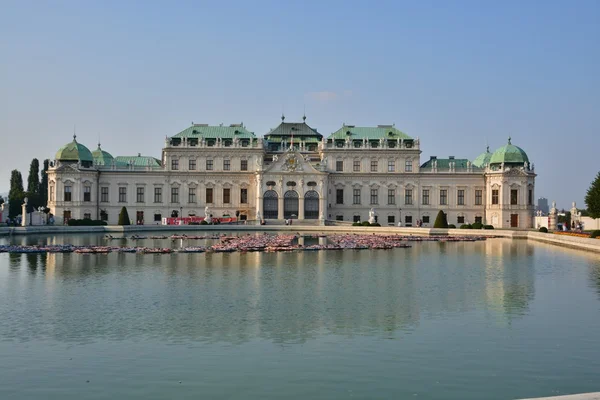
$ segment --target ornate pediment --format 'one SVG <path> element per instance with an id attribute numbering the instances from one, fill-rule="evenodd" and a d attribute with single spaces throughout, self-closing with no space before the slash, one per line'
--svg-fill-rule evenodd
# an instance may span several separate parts
<path id="1" fill-rule="evenodd" d="M 512 168 L 507 172 L 506 171 L 505 175 L 512 176 L 527 176 L 527 173 L 521 168 Z"/>
<path id="2" fill-rule="evenodd" d="M 275 156 L 273 162 L 263 173 L 304 173 L 317 174 L 322 173 L 313 167 L 299 152 L 293 150 L 289 150 L 283 154 Z"/>

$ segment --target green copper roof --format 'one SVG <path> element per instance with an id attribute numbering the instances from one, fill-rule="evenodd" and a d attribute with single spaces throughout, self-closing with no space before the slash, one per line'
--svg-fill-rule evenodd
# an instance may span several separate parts
<path id="1" fill-rule="evenodd" d="M 338 140 L 350 138 L 350 140 L 360 140 L 364 139 L 371 140 L 378 140 L 382 138 L 395 140 L 400 139 L 412 139 L 412 138 L 399 130 L 392 125 L 380 125 L 376 127 L 357 127 L 350 125 L 345 125 L 338 130 L 330 135 L 328 139 Z"/>
<path id="2" fill-rule="evenodd" d="M 288 123 L 282 121 L 276 128 L 268 132 L 265 136 L 268 140 L 271 137 L 288 137 L 295 136 L 299 137 L 310 136 L 317 137 L 321 140 L 322 136 L 317 130 L 310 127 L 305 122 L 299 123 L 298 122 Z"/>
<path id="3" fill-rule="evenodd" d="M 101 149 L 100 143 L 98 143 L 98 145 L 97 149 L 92 152 L 93 157 L 94 161 L 94 164 L 103 166 L 107 166 L 111 165 L 114 158 L 111 154 Z"/>
<path id="4" fill-rule="evenodd" d="M 202 124 L 193 124 L 193 125 L 173 136 L 173 138 L 196 138 L 200 139 L 205 138 L 217 138 L 226 139 L 241 138 L 252 139 L 256 138 L 255 134 L 249 131 L 241 124 L 233 124 L 229 126 L 210 126 Z"/>
<path id="5" fill-rule="evenodd" d="M 89 149 L 85 146 L 81 144 L 76 141 L 76 135 L 73 136 L 73 141 L 61 147 L 57 152 L 54 159 L 61 161 L 84 161 L 93 162 L 93 158 L 92 154 Z"/>
<path id="6" fill-rule="evenodd" d="M 489 146 L 488 146 L 485 152 L 481 154 L 473 161 L 473 165 L 477 167 L 482 168 L 490 163 L 490 161 L 492 154 L 489 150 Z"/>
<path id="7" fill-rule="evenodd" d="M 155 167 L 161 167 L 160 161 L 154 157 L 144 156 L 139 155 L 137 156 L 119 156 L 115 157 L 116 164 L 119 166 L 126 166 L 132 164 L 137 167 L 148 167 L 146 166 Z"/>
<path id="8" fill-rule="evenodd" d="M 508 144 L 496 150 L 492 155 L 490 159 L 490 164 L 510 163 L 519 164 L 529 163 L 528 157 L 524 150 L 518 147 L 511 144 L 511 139 L 509 136 Z"/>

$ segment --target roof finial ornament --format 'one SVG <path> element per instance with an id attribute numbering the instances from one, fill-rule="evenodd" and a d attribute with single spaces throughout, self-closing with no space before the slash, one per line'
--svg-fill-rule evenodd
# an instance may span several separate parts
<path id="1" fill-rule="evenodd" d="M 303 116 L 302 118 L 305 123 L 306 120 L 306 108 L 304 103 L 304 107 Z"/>
<path id="2" fill-rule="evenodd" d="M 285 117 L 283 113 L 282 112 L 281 118 L 282 122 L 285 120 Z"/>
<path id="3" fill-rule="evenodd" d="M 76 125 L 74 125 L 73 140 L 76 141 Z"/>
<path id="4" fill-rule="evenodd" d="M 510 146 L 511 142 L 511 136 L 509 136 L 508 139 L 508 143 Z"/>

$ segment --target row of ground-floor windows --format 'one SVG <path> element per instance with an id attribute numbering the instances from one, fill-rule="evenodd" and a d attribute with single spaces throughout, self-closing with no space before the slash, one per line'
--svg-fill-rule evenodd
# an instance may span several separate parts
<path id="1" fill-rule="evenodd" d="M 180 187 L 171 187 L 170 200 L 171 203 L 180 203 Z M 163 203 L 163 189 L 155 186 L 153 196 L 154 203 Z M 118 203 L 127 203 L 127 187 L 118 187 Z M 136 187 L 136 203 L 145 203 L 145 187 Z M 210 204 L 214 203 L 214 188 L 205 188 L 205 203 Z M 231 204 L 231 188 L 222 188 L 222 198 L 224 204 Z M 188 190 L 188 203 L 197 203 L 197 188 L 190 187 Z M 100 192 L 100 201 L 104 203 L 109 202 L 109 187 L 101 187 Z M 248 188 L 240 188 L 240 204 L 248 204 Z M 65 186 L 65 201 L 71 201 L 71 187 Z M 84 192 L 84 201 L 90 201 L 91 197 L 91 192 Z"/>
<path id="2" fill-rule="evenodd" d="M 357 188 L 352 190 L 352 204 L 357 205 L 362 204 L 362 189 Z M 379 189 L 375 188 L 371 188 L 369 193 L 370 195 L 369 204 L 374 205 L 379 204 Z M 413 205 L 413 189 L 404 189 L 404 205 Z M 439 192 L 439 205 L 448 205 L 448 189 L 441 189 Z M 396 205 L 396 189 L 388 189 L 387 196 L 387 205 Z M 430 189 L 423 189 L 421 201 L 423 205 L 430 205 Z M 475 190 L 474 203 L 476 205 L 482 205 L 483 199 L 483 190 Z M 457 205 L 465 205 L 465 190 L 459 189 L 457 192 Z M 336 204 L 344 204 L 344 189 L 336 189 Z"/>

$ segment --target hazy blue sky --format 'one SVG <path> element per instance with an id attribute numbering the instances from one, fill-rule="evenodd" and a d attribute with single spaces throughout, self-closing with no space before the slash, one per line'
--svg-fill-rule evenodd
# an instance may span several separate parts
<path id="1" fill-rule="evenodd" d="M 173 135 L 193 122 L 210 124 L 244 122 L 249 129 L 261 135 L 277 125 L 283 108 L 288 120 L 300 120 L 305 105 L 308 123 L 326 135 L 336 130 L 343 122 L 358 125 L 394 124 L 409 135 L 421 138 L 423 162 L 431 155 L 475 158 L 489 144 L 492 150 L 506 143 L 508 135 L 528 153 L 538 172 L 537 197 L 544 196 L 566 208 L 575 199 L 581 207 L 586 189 L 599 169 L 600 133 L 600 1 L 363 1 L 281 1 L 210 2 L 92 1 L 56 2 L 2 1 L 0 15 L 0 192 L 8 191 L 10 171 L 18 167 L 26 178 L 31 158 L 52 158 L 61 145 L 70 141 L 75 124 L 78 140 L 93 150 L 100 136 L 103 148 L 115 155 L 147 154 L 159 157 L 165 135 Z"/>

